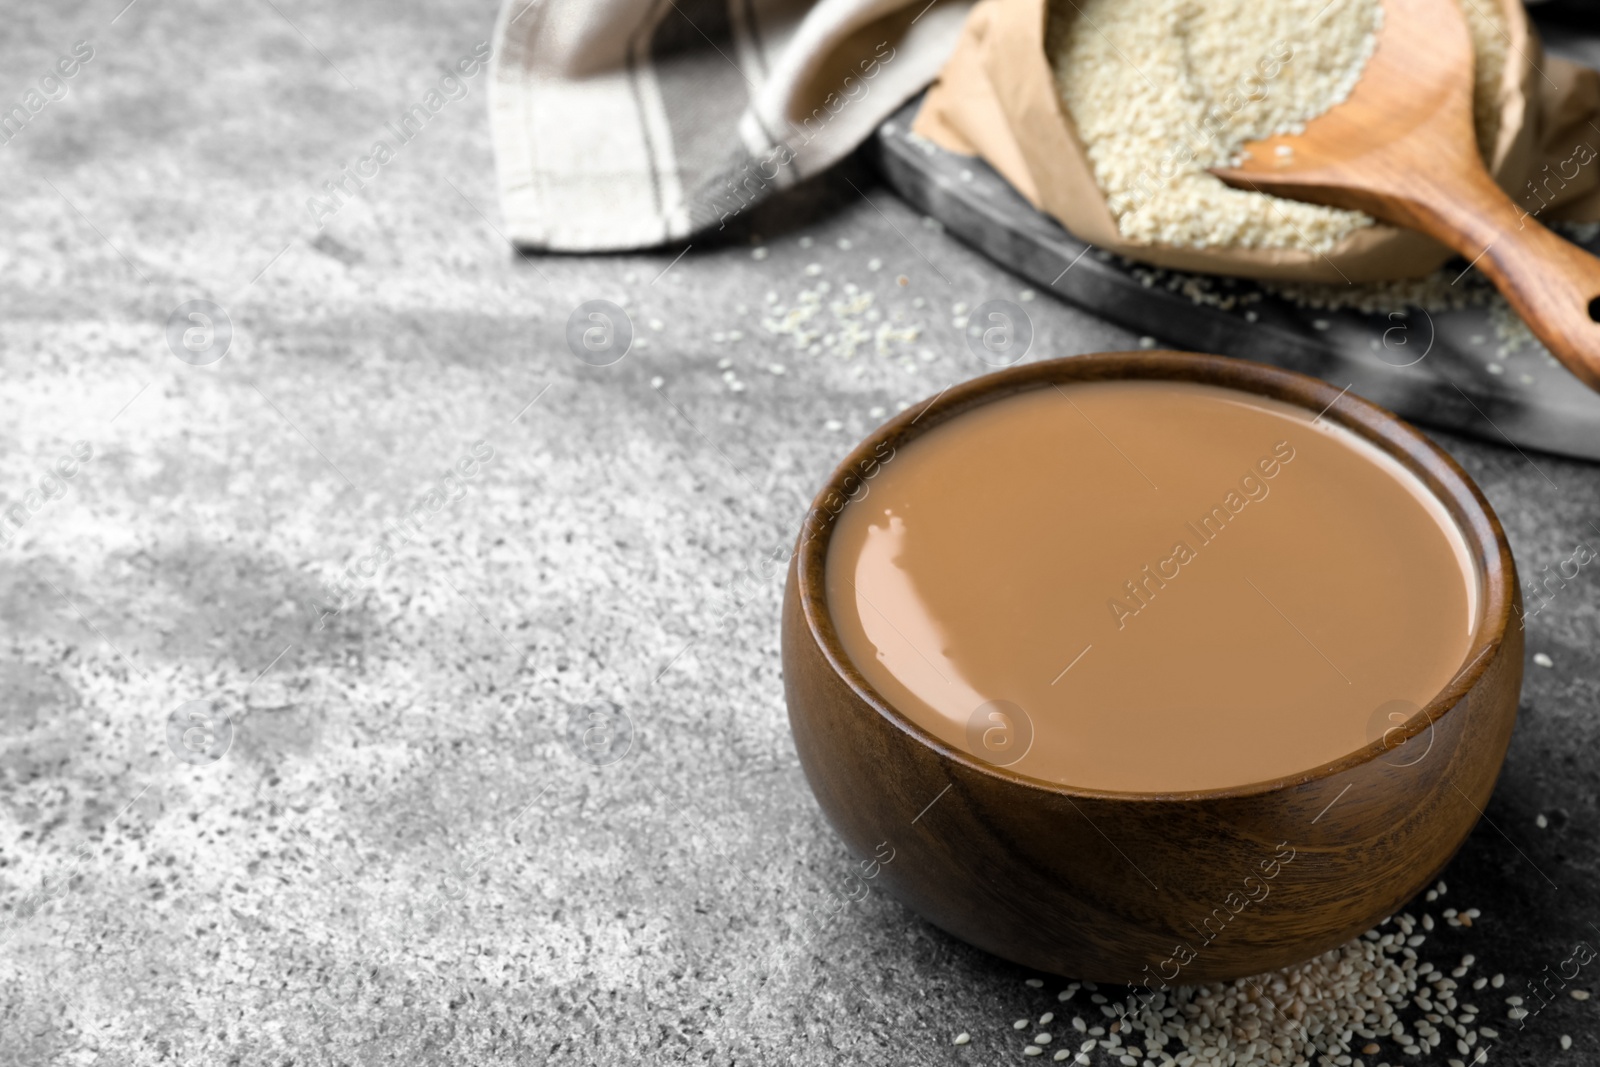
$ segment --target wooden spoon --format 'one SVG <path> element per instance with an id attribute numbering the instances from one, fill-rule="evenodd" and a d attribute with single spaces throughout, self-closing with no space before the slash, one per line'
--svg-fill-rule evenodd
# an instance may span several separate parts
<path id="1" fill-rule="evenodd" d="M 1375 50 L 1348 99 L 1307 123 L 1304 132 L 1248 143 L 1240 165 L 1212 171 L 1229 184 L 1299 200 L 1362 211 L 1379 219 L 1422 232 L 1449 246 L 1483 271 L 1554 356 L 1591 388 L 1600 388 L 1600 260 L 1548 230 L 1499 188 L 1486 170 L 1477 149 L 1473 123 L 1473 48 L 1458 0 L 1383 0 L 1384 17 Z"/>

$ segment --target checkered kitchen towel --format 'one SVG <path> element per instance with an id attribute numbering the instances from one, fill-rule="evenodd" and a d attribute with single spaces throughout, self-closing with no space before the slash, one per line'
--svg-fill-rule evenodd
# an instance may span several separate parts
<path id="1" fill-rule="evenodd" d="M 936 76 L 957 40 L 970 0 L 505 0 L 497 27 L 489 101 L 503 211 L 512 241 L 525 248 L 588 251 L 649 247 L 713 229 L 768 195 L 830 166 L 863 141 L 887 115 Z"/>

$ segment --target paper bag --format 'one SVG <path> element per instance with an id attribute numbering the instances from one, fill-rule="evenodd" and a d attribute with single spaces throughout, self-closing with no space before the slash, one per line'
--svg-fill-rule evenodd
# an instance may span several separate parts
<path id="1" fill-rule="evenodd" d="M 1048 0 L 980 0 L 971 13 L 955 50 L 925 98 L 912 130 L 948 150 L 985 159 L 1036 207 L 1054 217 L 1079 239 L 1127 258 L 1166 268 L 1284 281 L 1365 282 L 1424 276 L 1438 269 L 1454 253 L 1422 234 L 1380 223 L 1356 230 L 1325 254 L 1304 250 L 1230 247 L 1191 248 L 1135 241 L 1120 234 L 1057 87 L 1045 46 Z M 1510 39 L 1499 99 L 1500 129 L 1485 162 L 1501 187 L 1542 222 L 1600 220 L 1600 165 L 1576 166 L 1572 159 L 1593 159 L 1600 146 L 1600 73 L 1543 55 L 1519 0 L 1502 0 Z"/>

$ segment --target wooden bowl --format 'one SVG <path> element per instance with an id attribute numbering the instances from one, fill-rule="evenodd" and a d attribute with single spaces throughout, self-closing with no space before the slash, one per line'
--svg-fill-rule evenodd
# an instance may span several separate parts
<path id="1" fill-rule="evenodd" d="M 1365 932 L 1426 887 L 1442 870 L 1480 817 L 1499 773 L 1514 725 L 1524 656 L 1520 596 L 1512 555 L 1500 524 L 1477 487 L 1451 458 L 1399 417 L 1312 377 L 1232 358 L 1155 351 L 1096 354 L 1016 367 L 957 385 L 878 428 L 838 467 L 805 519 L 789 572 L 781 629 L 784 678 L 791 725 L 804 770 L 821 807 L 850 850 L 877 870 L 875 881 L 921 915 L 961 939 L 1024 966 L 1073 977 L 1154 987 L 1237 978 L 1303 961 Z M 1482 582 L 1472 646 L 1454 679 L 1411 719 L 1360 751 L 1295 775 L 1241 787 L 1170 793 L 1123 793 L 1074 788 L 1021 775 L 938 740 L 895 709 L 867 683 L 844 651 L 829 614 L 823 574 L 834 518 L 878 468 L 877 457 L 977 405 L 1053 383 L 1153 378 L 1206 383 L 1279 399 L 1339 423 L 1397 459 L 1431 490 L 1460 527 Z"/>

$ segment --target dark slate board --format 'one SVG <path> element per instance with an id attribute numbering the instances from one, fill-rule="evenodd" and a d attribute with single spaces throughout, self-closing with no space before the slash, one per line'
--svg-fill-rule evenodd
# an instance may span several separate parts
<path id="1" fill-rule="evenodd" d="M 947 231 L 1038 286 L 1116 323 L 1175 348 L 1239 356 L 1315 375 L 1416 421 L 1504 443 L 1600 461 L 1600 399 L 1533 341 L 1502 357 L 1487 308 L 1385 314 L 1308 309 L 1272 295 L 1250 280 L 1207 278 L 1208 286 L 1240 296 L 1259 292 L 1259 302 L 1225 311 L 1165 288 L 1165 280 L 1194 277 L 1161 271 L 1162 283 L 1147 287 L 1136 273 L 1152 270 L 1093 249 L 1029 204 L 981 160 L 948 153 L 908 133 L 921 98 L 915 99 L 880 127 L 870 147 L 888 183 L 906 200 L 944 225 Z M 1587 246 L 1600 252 L 1598 239 Z"/>

